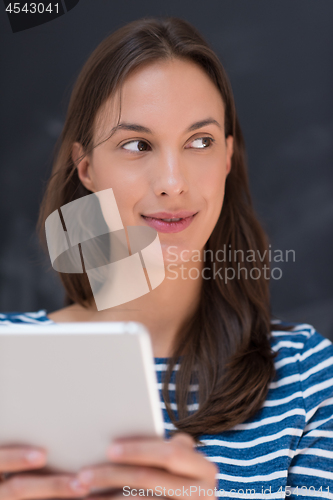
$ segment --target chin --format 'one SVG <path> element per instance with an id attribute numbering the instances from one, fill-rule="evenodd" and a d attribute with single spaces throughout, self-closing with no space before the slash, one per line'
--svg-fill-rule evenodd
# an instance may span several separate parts
<path id="1" fill-rule="evenodd" d="M 182 264 L 185 266 L 187 265 L 189 260 L 194 257 L 195 261 L 198 262 L 201 250 L 199 245 L 192 245 L 173 242 L 163 242 L 160 238 L 163 256 L 165 265 L 170 265 L 168 264 L 179 266 Z"/>

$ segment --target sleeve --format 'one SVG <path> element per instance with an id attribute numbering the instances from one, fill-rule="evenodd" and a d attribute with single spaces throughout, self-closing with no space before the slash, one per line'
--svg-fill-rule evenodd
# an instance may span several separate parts
<path id="1" fill-rule="evenodd" d="M 325 499 L 333 499 L 333 343 L 314 330 L 305 343 L 303 349 L 298 358 L 304 405 L 306 414 L 305 425 L 296 450 L 289 467 L 287 480 L 286 497 L 293 500 L 306 498 Z"/>

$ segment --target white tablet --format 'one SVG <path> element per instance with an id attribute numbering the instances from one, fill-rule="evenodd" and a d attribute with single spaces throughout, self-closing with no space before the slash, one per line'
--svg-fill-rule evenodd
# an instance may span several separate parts
<path id="1" fill-rule="evenodd" d="M 49 325 L 18 325 L 0 328 L 0 445 L 24 444 L 44 447 L 48 452 L 48 467 L 74 472 L 80 468 L 106 461 L 106 451 L 112 440 L 117 437 L 144 436 L 163 436 L 163 421 L 149 333 L 142 324 L 133 322 L 114 322 L 84 323 L 80 322 Z"/>

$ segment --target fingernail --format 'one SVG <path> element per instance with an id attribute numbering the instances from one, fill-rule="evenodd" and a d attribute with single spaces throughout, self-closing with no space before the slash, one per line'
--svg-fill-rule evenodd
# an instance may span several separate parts
<path id="1" fill-rule="evenodd" d="M 86 491 L 86 486 L 83 485 L 79 480 L 75 479 L 70 482 L 70 486 L 72 490 L 78 493 L 85 493 Z"/>
<path id="2" fill-rule="evenodd" d="M 109 455 L 114 456 L 112 457 L 117 457 L 121 456 L 124 452 L 124 448 L 123 445 L 119 444 L 113 444 L 109 449 Z"/>
<path id="3" fill-rule="evenodd" d="M 26 454 L 26 460 L 31 463 L 39 463 L 43 461 L 44 461 L 45 454 L 41 452 L 36 450 L 32 450 Z"/>
<path id="4" fill-rule="evenodd" d="M 78 479 L 80 483 L 87 485 L 91 484 L 91 483 L 93 479 L 93 472 L 90 470 L 86 470 L 81 472 L 78 474 Z"/>

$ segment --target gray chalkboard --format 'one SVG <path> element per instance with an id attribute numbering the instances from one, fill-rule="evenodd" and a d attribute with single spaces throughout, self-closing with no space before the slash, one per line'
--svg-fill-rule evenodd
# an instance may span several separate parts
<path id="1" fill-rule="evenodd" d="M 295 261 L 279 262 L 283 277 L 271 282 L 273 312 L 279 317 L 294 321 L 310 322 L 324 335 L 333 339 L 333 54 L 333 0 L 281 0 L 274 2 L 263 0 L 191 0 L 159 2 L 149 0 L 118 2 L 111 0 L 81 0 L 69 12 L 43 25 L 13 33 L 4 9 L 0 7 L 1 63 L 1 123 L 0 200 L 1 233 L 0 246 L 0 311 L 33 311 L 40 308 L 53 310 L 62 306 L 63 292 L 57 277 L 50 268 L 49 260 L 40 250 L 34 229 L 43 189 L 50 172 L 53 149 L 62 127 L 72 84 L 87 57 L 100 41 L 115 29 L 132 20 L 145 16 L 173 15 L 189 20 L 201 31 L 216 51 L 227 69 L 234 91 L 236 103 L 248 150 L 250 182 L 257 212 L 271 240 L 272 249 L 295 250 Z"/>

